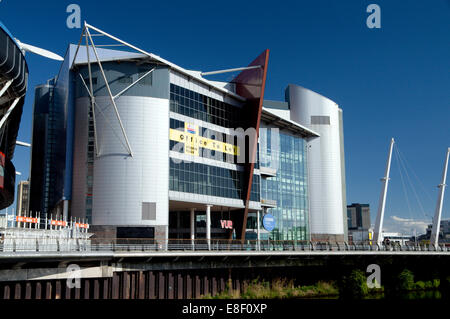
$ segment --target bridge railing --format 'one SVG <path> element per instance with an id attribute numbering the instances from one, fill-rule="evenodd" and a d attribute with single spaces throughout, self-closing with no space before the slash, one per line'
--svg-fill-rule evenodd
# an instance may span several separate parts
<path id="1" fill-rule="evenodd" d="M 19 252 L 69 252 L 73 251 L 110 252 L 147 252 L 170 251 L 258 251 L 266 252 L 289 251 L 400 251 L 446 251 L 450 252 L 450 246 L 441 244 L 437 247 L 421 244 L 408 243 L 403 245 L 396 243 L 379 245 L 367 241 L 363 242 L 335 242 L 313 241 L 277 240 L 247 240 L 243 241 L 239 240 L 233 240 L 213 239 L 209 240 L 203 239 L 171 239 L 167 240 L 134 238 L 104 238 L 76 239 L 65 238 L 55 239 L 31 239 L 20 238 L 16 239 L 0 240 L 0 254 L 4 253 Z"/>

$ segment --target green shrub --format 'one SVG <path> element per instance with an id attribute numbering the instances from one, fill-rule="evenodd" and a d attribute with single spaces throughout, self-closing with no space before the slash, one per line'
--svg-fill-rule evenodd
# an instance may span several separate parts
<path id="1" fill-rule="evenodd" d="M 399 274 L 398 279 L 398 288 L 401 290 L 410 290 L 414 289 L 415 285 L 414 284 L 414 276 L 412 272 L 410 270 L 406 269 Z"/>
<path id="2" fill-rule="evenodd" d="M 440 279 L 433 279 L 432 284 L 433 282 L 433 288 L 436 289 L 440 287 Z"/>
<path id="3" fill-rule="evenodd" d="M 433 281 L 425 281 L 425 289 L 432 289 L 434 288 L 433 283 Z"/>
<path id="4" fill-rule="evenodd" d="M 435 280 L 425 281 L 419 281 L 415 282 L 413 288 L 409 289 L 410 290 L 427 290 L 438 289 L 440 286 L 440 280 L 438 279 L 433 279 Z"/>
<path id="5" fill-rule="evenodd" d="M 425 283 L 422 281 L 417 281 L 415 284 L 415 289 L 420 290 L 426 289 L 425 288 Z"/>
<path id="6" fill-rule="evenodd" d="M 343 277 L 340 286 L 340 296 L 344 298 L 353 298 L 358 299 L 368 294 L 367 280 L 364 272 L 358 269 L 353 271 L 347 276 Z"/>

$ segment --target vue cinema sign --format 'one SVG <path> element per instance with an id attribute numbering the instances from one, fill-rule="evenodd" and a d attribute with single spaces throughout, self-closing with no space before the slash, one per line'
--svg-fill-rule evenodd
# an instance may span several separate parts
<path id="1" fill-rule="evenodd" d="M 221 226 L 221 228 L 226 229 L 233 229 L 233 225 L 232 220 L 220 220 Z"/>

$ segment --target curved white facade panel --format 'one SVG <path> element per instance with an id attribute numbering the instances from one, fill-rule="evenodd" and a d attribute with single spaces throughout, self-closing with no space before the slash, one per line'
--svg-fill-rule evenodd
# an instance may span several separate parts
<path id="1" fill-rule="evenodd" d="M 109 97 L 100 96 L 96 98 L 97 109 L 95 113 L 97 137 L 98 155 L 94 160 L 92 181 L 93 185 L 92 210 L 92 225 L 134 226 L 146 225 L 150 226 L 167 225 L 168 215 L 169 163 L 168 159 L 169 145 L 169 100 L 159 98 L 135 96 L 122 96 L 116 99 L 116 104 L 133 153 L 132 157 L 128 155 L 126 143 Z M 81 198 L 86 194 L 87 172 L 86 166 L 87 138 L 87 111 L 90 107 L 90 102 L 86 97 L 76 99 L 76 112 L 74 162 L 74 173 L 72 215 L 84 217 L 86 206 L 86 198 Z M 155 211 L 148 216 L 143 216 L 143 203 L 148 203 Z"/>
<path id="2" fill-rule="evenodd" d="M 318 133 L 321 137 L 309 139 L 308 148 L 308 163 L 310 206 L 310 229 L 312 238 L 329 238 L 334 235 L 340 236 L 345 234 L 345 220 L 346 214 L 343 210 L 344 204 L 343 192 L 342 171 L 341 146 L 340 134 L 341 134 L 339 114 L 340 110 L 335 102 L 312 91 L 296 85 L 289 85 L 289 100 L 291 112 L 291 119 L 309 128 Z"/>

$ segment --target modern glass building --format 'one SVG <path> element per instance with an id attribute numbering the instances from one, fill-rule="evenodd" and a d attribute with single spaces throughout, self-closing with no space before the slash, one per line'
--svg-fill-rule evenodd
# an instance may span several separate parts
<path id="1" fill-rule="evenodd" d="M 262 53 L 230 82 L 220 82 L 207 79 L 208 73 L 188 70 L 153 54 L 137 48 L 88 24 L 82 32 L 89 40 L 88 46 L 70 45 L 55 84 L 54 104 L 64 113 L 64 155 L 61 161 L 65 167 L 56 168 L 64 179 L 59 187 L 60 201 L 51 210 L 66 217 L 86 218 L 91 225 L 91 230 L 101 237 L 142 237 L 187 240 L 203 238 L 207 239 L 256 238 L 307 240 L 311 238 L 309 150 L 311 141 L 320 138 L 320 134 L 290 117 L 291 101 L 282 102 L 264 101 L 264 90 L 267 76 L 268 50 Z M 97 39 L 106 38 L 113 39 L 134 49 L 138 53 L 100 48 Z M 276 226 L 270 232 L 262 228 L 264 214 L 274 215 Z M 89 39 L 89 32 L 104 35 L 93 40 Z"/>
<path id="2" fill-rule="evenodd" d="M 31 163 L 32 168 L 30 178 L 30 201 L 28 209 L 34 213 L 45 212 L 49 212 L 60 203 L 62 196 L 64 179 L 65 155 L 65 140 L 66 136 L 65 121 L 65 114 L 64 110 L 56 99 L 55 92 L 55 79 L 51 79 L 46 84 L 40 85 L 35 88 L 35 97 L 33 111 L 33 123 L 32 140 Z"/>
<path id="3" fill-rule="evenodd" d="M 287 122 L 288 129 L 303 128 L 300 134 L 294 132 L 294 137 L 285 136 L 280 130 L 280 170 L 276 178 L 277 182 L 268 180 L 267 187 L 263 185 L 261 197 L 266 190 L 278 189 L 280 195 L 264 194 L 264 196 L 275 196 L 282 203 L 268 209 L 282 220 L 289 230 L 278 234 L 276 229 L 271 232 L 272 238 L 289 239 L 305 238 L 302 234 L 306 228 L 306 237 L 318 241 L 343 241 L 347 239 L 347 221 L 343 125 L 342 111 L 335 102 L 315 92 L 297 85 L 289 84 L 285 91 L 285 101 L 266 101 L 263 111 L 270 112 Z M 282 121 L 272 119 L 278 127 Z M 293 194 L 291 198 L 296 200 L 291 202 L 289 194 Z M 294 148 L 293 154 L 287 154 Z M 296 141 L 301 137 L 303 141 Z M 290 174 L 293 178 L 289 179 Z"/>
<path id="4" fill-rule="evenodd" d="M 307 169 L 306 143 L 305 139 L 288 132 L 283 131 L 279 132 L 279 145 L 272 145 L 272 131 L 277 132 L 271 128 L 260 128 L 260 163 L 261 167 L 268 167 L 276 170 L 275 176 L 267 176 L 261 180 L 261 198 L 263 198 L 263 205 L 266 204 L 266 210 L 272 214 L 277 222 L 275 228 L 270 234 L 269 239 L 276 240 L 309 240 L 309 215 Z"/>

